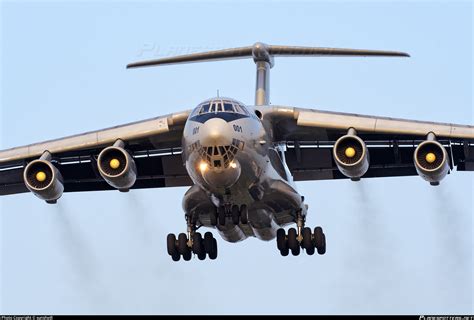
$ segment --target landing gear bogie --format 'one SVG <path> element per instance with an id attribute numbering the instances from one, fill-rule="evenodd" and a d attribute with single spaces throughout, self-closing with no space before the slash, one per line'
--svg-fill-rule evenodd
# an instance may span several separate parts
<path id="1" fill-rule="evenodd" d="M 217 245 L 217 241 L 211 232 L 205 232 L 204 237 L 197 231 L 196 223 L 196 219 L 192 219 L 192 215 L 186 215 L 187 229 L 187 233 L 180 233 L 177 238 L 174 234 L 168 234 L 167 239 L 167 252 L 171 257 L 173 261 L 178 261 L 182 258 L 186 261 L 191 260 L 193 253 L 197 256 L 199 260 L 204 260 L 207 256 L 212 260 L 216 259 L 218 254 Z"/>
<path id="2" fill-rule="evenodd" d="M 173 261 L 178 261 L 182 258 L 186 261 L 191 260 L 193 253 L 197 256 L 199 260 L 205 260 L 207 255 L 212 260 L 216 259 L 218 255 L 217 245 L 217 241 L 214 237 L 211 232 L 206 232 L 204 239 L 201 234 L 197 232 L 193 232 L 192 241 L 190 241 L 186 234 L 182 233 L 179 234 L 177 240 L 175 234 L 169 234 L 167 238 L 167 250 Z"/>
<path id="3" fill-rule="evenodd" d="M 317 251 L 321 255 L 326 253 L 326 240 L 325 235 L 321 227 L 316 227 L 313 234 L 311 229 L 307 227 L 304 227 L 304 219 L 299 212 L 296 217 L 297 229 L 293 228 L 289 229 L 287 235 L 285 229 L 281 228 L 277 230 L 276 239 L 278 249 L 282 256 L 287 256 L 290 250 L 294 256 L 300 255 L 301 249 L 304 249 L 308 255 L 313 255 Z"/>

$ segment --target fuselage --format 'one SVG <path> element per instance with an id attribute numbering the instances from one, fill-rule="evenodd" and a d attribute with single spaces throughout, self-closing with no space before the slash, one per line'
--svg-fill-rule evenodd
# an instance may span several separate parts
<path id="1" fill-rule="evenodd" d="M 272 140 L 261 119 L 255 114 L 255 110 L 233 99 L 225 98 L 213 98 L 205 101 L 198 105 L 189 116 L 184 129 L 182 144 L 184 162 L 188 173 L 195 185 L 192 193 L 183 200 L 184 211 L 202 211 L 193 199 L 197 197 L 196 193 L 203 192 L 215 208 L 223 207 L 229 208 L 233 205 L 246 205 L 249 209 L 249 217 L 250 227 L 234 226 L 217 227 L 224 239 L 231 241 L 238 241 L 252 235 L 267 240 L 274 238 L 277 227 L 292 221 L 292 212 L 302 208 L 301 198 L 297 193 L 284 160 L 284 156 L 277 145 L 273 145 Z M 293 198 L 289 205 L 274 204 L 282 200 L 286 201 L 288 197 Z M 199 212 L 199 216 L 206 216 L 210 212 Z"/>

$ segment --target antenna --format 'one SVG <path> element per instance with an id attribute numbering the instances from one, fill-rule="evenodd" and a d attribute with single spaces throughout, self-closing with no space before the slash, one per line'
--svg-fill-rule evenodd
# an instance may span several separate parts
<path id="1" fill-rule="evenodd" d="M 217 89 L 217 96 L 219 99 L 219 89 Z"/>
<path id="2" fill-rule="evenodd" d="M 274 57 L 283 56 L 373 56 L 396 57 L 409 57 L 408 53 L 392 51 L 367 50 L 359 49 L 350 49 L 315 47 L 284 46 L 278 45 L 269 45 L 259 42 L 252 46 L 212 51 L 171 57 L 151 60 L 132 63 L 127 65 L 127 68 L 133 68 L 173 64 L 223 60 L 234 59 L 253 58 L 256 65 L 256 76 L 255 105 L 269 105 L 269 88 L 270 70 L 274 65 Z"/>

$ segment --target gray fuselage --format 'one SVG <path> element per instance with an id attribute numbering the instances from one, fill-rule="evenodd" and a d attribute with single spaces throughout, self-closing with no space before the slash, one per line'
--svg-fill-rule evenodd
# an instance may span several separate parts
<path id="1" fill-rule="evenodd" d="M 214 98 L 203 102 L 190 114 L 184 129 L 182 145 L 184 162 L 188 173 L 195 185 L 189 189 L 182 202 L 185 212 L 193 214 L 201 225 L 212 227 L 209 216 L 216 213 L 216 208 L 223 207 L 227 210 L 233 206 L 247 205 L 249 223 L 235 225 L 231 223 L 216 226 L 222 237 L 226 240 L 233 242 L 239 241 L 253 235 L 263 240 L 270 240 L 274 238 L 277 230 L 280 226 L 293 222 L 297 211 L 306 214 L 306 209 L 296 189 L 284 160 L 284 154 L 281 146 L 274 144 L 262 121 L 255 113 L 254 108 L 246 106 L 235 100 L 227 98 Z"/>

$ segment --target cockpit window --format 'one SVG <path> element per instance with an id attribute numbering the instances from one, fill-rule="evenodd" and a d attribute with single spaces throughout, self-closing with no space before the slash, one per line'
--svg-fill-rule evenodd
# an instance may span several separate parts
<path id="1" fill-rule="evenodd" d="M 201 108 L 199 112 L 199 114 L 206 113 L 210 112 L 209 111 L 209 109 L 210 105 L 208 104 L 204 104 Z"/>
<path id="2" fill-rule="evenodd" d="M 232 104 L 230 103 L 224 103 L 224 111 L 227 112 L 234 112 L 234 109 Z"/>
<path id="3" fill-rule="evenodd" d="M 197 114 L 216 113 L 225 112 L 242 114 L 245 115 L 249 115 L 249 114 L 245 107 L 237 102 L 232 100 L 211 100 L 210 102 L 206 102 L 200 105 L 192 112 L 192 116 L 199 115 Z"/>
<path id="4" fill-rule="evenodd" d="M 235 107 L 237 113 L 248 115 L 248 114 L 247 110 L 243 107 L 239 105 L 236 104 Z"/>

